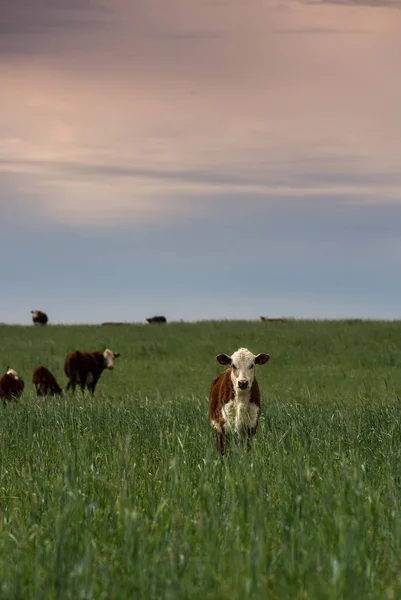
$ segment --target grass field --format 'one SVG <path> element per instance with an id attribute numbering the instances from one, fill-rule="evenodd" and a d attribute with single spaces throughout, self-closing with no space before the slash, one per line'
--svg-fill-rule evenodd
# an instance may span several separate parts
<path id="1" fill-rule="evenodd" d="M 0 410 L 0 599 L 10 599 L 224 599 L 396 599 L 401 598 L 401 323 L 346 321 L 333 322 L 291 321 L 284 323 L 230 322 L 108 327 L 93 326 L 1 327 L 0 372 L 10 365 L 25 378 L 25 391 L 18 405 L 8 405 Z M 218 457 L 208 419 L 208 391 L 212 379 L 221 369 L 214 357 L 219 352 L 232 353 L 241 346 L 271 354 L 270 362 L 256 371 L 262 394 L 262 416 L 251 455 L 234 450 L 224 458 Z M 122 354 L 113 371 L 102 374 L 94 398 L 80 392 L 65 399 L 36 399 L 31 381 L 33 368 L 42 363 L 49 367 L 64 388 L 67 381 L 62 369 L 65 355 L 73 349 L 94 350 L 107 347 Z"/>

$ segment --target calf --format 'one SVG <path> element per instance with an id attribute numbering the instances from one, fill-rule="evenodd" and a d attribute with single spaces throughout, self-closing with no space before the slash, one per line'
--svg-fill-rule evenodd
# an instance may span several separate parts
<path id="1" fill-rule="evenodd" d="M 146 324 L 157 324 L 166 323 L 167 321 L 165 316 L 155 316 L 146 319 Z"/>
<path id="2" fill-rule="evenodd" d="M 32 380 L 38 397 L 39 396 L 60 396 L 64 394 L 63 390 L 58 384 L 53 374 L 45 366 L 41 365 L 36 368 L 33 373 L 33 378 Z"/>
<path id="3" fill-rule="evenodd" d="M 93 394 L 97 383 L 104 369 L 112 370 L 114 367 L 114 359 L 120 356 L 120 353 L 112 352 L 109 348 L 104 351 L 88 352 L 75 351 L 70 353 L 66 356 L 64 368 L 65 373 L 69 379 L 66 390 L 71 388 L 74 392 L 78 382 L 83 392 L 87 385 L 89 391 Z"/>
<path id="4" fill-rule="evenodd" d="M 225 453 L 228 437 L 231 433 L 242 442 L 246 441 L 247 449 L 250 449 L 252 438 L 256 432 L 261 411 L 260 392 L 254 369 L 255 365 L 262 365 L 268 362 L 270 355 L 265 353 L 255 355 L 246 348 L 240 348 L 231 357 L 225 354 L 216 355 L 216 359 L 221 365 L 230 366 L 213 380 L 210 391 L 209 417 L 210 422 L 216 433 L 217 444 L 221 454 Z"/>
<path id="5" fill-rule="evenodd" d="M 0 378 L 0 398 L 4 403 L 12 400 L 16 400 L 20 397 L 23 392 L 24 388 L 24 382 L 14 369 L 7 367 L 6 373 Z"/>
<path id="6" fill-rule="evenodd" d="M 37 310 L 32 310 L 31 312 L 32 316 L 32 320 L 34 324 L 38 323 L 42 325 L 46 325 L 48 321 L 48 316 L 44 312 Z"/>

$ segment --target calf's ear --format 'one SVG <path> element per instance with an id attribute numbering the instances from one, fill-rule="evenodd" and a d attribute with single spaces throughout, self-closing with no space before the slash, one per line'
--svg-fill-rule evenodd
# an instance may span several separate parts
<path id="1" fill-rule="evenodd" d="M 115 358 L 119 357 L 120 355 L 120 353 L 119 352 L 115 352 L 113 353 Z"/>
<path id="2" fill-rule="evenodd" d="M 255 358 L 255 364 L 257 364 L 261 365 L 267 363 L 270 358 L 270 355 L 266 353 L 259 353 Z"/>
<path id="3" fill-rule="evenodd" d="M 225 354 L 218 354 L 216 357 L 217 362 L 222 365 L 231 365 L 232 362 L 231 357 Z"/>

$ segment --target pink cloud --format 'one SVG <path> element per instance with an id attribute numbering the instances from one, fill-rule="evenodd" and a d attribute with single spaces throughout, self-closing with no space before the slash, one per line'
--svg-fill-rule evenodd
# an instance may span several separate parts
<path id="1" fill-rule="evenodd" d="M 79 12 L 77 7 L 51 14 L 61 20 L 58 27 L 50 26 L 37 38 L 20 30 L 13 41 L 21 45 L 17 54 L 7 53 L 0 62 L 0 76 L 4 84 L 0 129 L 0 171 L 18 173 L 26 188 L 33 190 L 44 207 L 62 220 L 68 218 L 64 203 L 77 207 L 69 215 L 84 211 L 89 219 L 102 197 L 105 215 L 112 196 L 117 204 L 113 219 L 124 219 L 130 210 L 147 217 L 169 211 L 192 210 L 183 201 L 172 206 L 166 199 L 174 195 L 190 198 L 201 193 L 208 198 L 227 190 L 261 194 L 325 194 L 381 200 L 374 183 L 363 180 L 373 171 L 386 175 L 400 169 L 399 112 L 401 84 L 393 57 L 401 46 L 401 13 L 385 8 L 375 10 L 354 2 L 345 7 L 340 3 L 262 2 L 185 3 L 181 1 L 134 3 L 119 1 L 111 11 L 96 13 L 96 26 L 91 26 L 89 4 L 81 28 L 73 25 Z M 386 187 L 386 197 L 399 201 L 399 189 L 394 181 Z M 325 184 L 301 185 L 302 178 L 311 180 L 322 172 L 326 174 Z M 96 165 L 107 165 L 102 174 Z M 351 174 L 358 178 L 350 185 Z"/>

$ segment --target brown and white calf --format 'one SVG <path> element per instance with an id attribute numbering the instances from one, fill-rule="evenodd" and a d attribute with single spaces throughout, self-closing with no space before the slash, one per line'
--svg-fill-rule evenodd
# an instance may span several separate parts
<path id="1" fill-rule="evenodd" d="M 47 314 L 39 310 L 36 310 L 36 309 L 31 311 L 32 316 L 32 320 L 34 324 L 38 323 L 42 325 L 46 325 L 48 321 L 48 317 Z"/>
<path id="2" fill-rule="evenodd" d="M 32 380 L 38 397 L 39 396 L 52 396 L 63 395 L 64 393 L 62 389 L 57 382 L 53 374 L 45 366 L 41 365 L 34 370 Z"/>
<path id="3" fill-rule="evenodd" d="M 255 376 L 255 365 L 262 365 L 268 362 L 270 355 L 265 353 L 255 355 L 246 348 L 241 348 L 230 356 L 223 354 L 216 355 L 216 360 L 222 365 L 230 367 L 221 373 L 213 380 L 210 391 L 209 417 L 210 422 L 216 433 L 217 443 L 221 454 L 225 454 L 228 438 L 232 436 L 247 444 L 247 448 L 250 449 L 251 441 L 257 430 L 261 409 L 259 385 Z"/>
<path id="4" fill-rule="evenodd" d="M 18 376 L 17 372 L 13 369 L 8 367 L 5 374 L 0 378 L 0 399 L 5 402 L 13 400 L 17 400 L 22 394 L 24 389 L 24 382 L 22 378 Z"/>
<path id="5" fill-rule="evenodd" d="M 69 379 L 66 390 L 72 389 L 75 392 L 76 385 L 79 384 L 83 392 L 86 386 L 93 395 L 97 383 L 104 369 L 112 370 L 114 367 L 114 359 L 120 356 L 120 353 L 111 351 L 109 348 L 104 351 L 88 352 L 75 351 L 70 353 L 66 356 L 64 368 L 65 373 Z"/>

